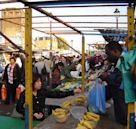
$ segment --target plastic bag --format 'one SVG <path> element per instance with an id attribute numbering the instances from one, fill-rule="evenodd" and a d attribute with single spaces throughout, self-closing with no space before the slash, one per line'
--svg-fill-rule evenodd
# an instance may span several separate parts
<path id="1" fill-rule="evenodd" d="M 94 84 L 94 86 L 90 91 L 88 96 L 88 100 L 89 110 L 91 110 L 93 112 L 98 113 L 102 113 L 102 114 L 106 112 L 106 107 L 105 92 L 105 86 L 99 82 L 99 78 L 97 78 Z"/>
<path id="2" fill-rule="evenodd" d="M 16 100 L 19 100 L 21 92 L 21 87 L 17 87 L 16 90 Z"/>
<path id="3" fill-rule="evenodd" d="M 3 84 L 1 90 L 1 97 L 2 101 L 6 101 L 7 96 L 7 92 L 5 84 Z"/>

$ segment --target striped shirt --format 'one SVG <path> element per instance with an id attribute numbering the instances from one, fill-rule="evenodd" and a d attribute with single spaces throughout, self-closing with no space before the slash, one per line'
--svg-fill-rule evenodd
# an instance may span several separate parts
<path id="1" fill-rule="evenodd" d="M 8 82 L 11 84 L 13 84 L 13 74 L 14 66 L 11 66 L 10 63 L 7 69 L 8 77 Z"/>

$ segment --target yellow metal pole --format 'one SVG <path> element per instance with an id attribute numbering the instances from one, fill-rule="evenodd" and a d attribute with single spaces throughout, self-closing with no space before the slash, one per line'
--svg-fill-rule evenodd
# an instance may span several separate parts
<path id="1" fill-rule="evenodd" d="M 83 34 L 82 37 L 82 88 L 81 86 L 82 90 L 82 93 L 84 93 L 85 89 L 85 38 Z"/>
<path id="2" fill-rule="evenodd" d="M 127 45 L 128 50 L 131 50 L 134 44 L 134 37 L 133 39 L 134 33 L 134 9 L 132 7 L 128 7 L 128 41 L 126 45 Z M 127 125 L 127 129 L 130 129 L 130 113 L 134 113 L 134 103 L 129 103 L 128 106 L 128 110 Z"/>
<path id="3" fill-rule="evenodd" d="M 128 50 L 131 50 L 134 44 L 134 11 L 133 7 L 128 7 L 128 43 L 127 44 Z"/>
<path id="4" fill-rule="evenodd" d="M 32 85 L 31 87 L 32 83 L 32 12 L 31 8 L 29 8 L 25 10 L 25 49 L 26 53 L 25 66 L 25 84 L 26 82 L 25 87 L 26 87 L 25 94 L 25 129 L 32 129 L 32 120 L 33 116 L 32 111 Z"/>

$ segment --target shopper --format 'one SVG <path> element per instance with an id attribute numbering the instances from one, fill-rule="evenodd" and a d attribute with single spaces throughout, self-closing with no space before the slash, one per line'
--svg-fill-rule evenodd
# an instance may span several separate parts
<path id="1" fill-rule="evenodd" d="M 106 88 L 106 95 L 111 96 L 114 102 L 114 107 L 115 117 L 117 121 L 118 122 L 122 124 L 127 124 L 127 104 L 125 102 L 124 92 L 122 80 L 122 76 L 121 73 L 117 67 L 120 56 L 123 54 L 122 46 L 118 43 L 116 42 L 112 42 L 108 44 L 107 44 L 105 48 L 105 49 L 107 56 L 108 60 L 112 63 L 114 63 L 114 68 L 112 67 L 109 71 L 105 72 L 101 75 L 101 79 L 105 81 L 106 81 L 108 86 Z"/>
<path id="2" fill-rule="evenodd" d="M 16 61 L 15 57 L 11 57 L 10 59 L 10 63 L 6 66 L 4 71 L 3 80 L 6 85 L 7 93 L 7 98 L 5 104 L 15 103 L 16 99 L 15 96 L 16 98 L 16 89 L 20 83 L 21 81 L 21 72 L 20 68 L 16 62 Z"/>

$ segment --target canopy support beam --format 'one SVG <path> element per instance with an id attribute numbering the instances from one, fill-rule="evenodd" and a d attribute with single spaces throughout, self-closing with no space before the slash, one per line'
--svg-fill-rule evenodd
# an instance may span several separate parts
<path id="1" fill-rule="evenodd" d="M 82 88 L 82 93 L 84 93 L 85 89 L 85 38 L 83 34 L 82 37 L 82 85 L 81 90 Z"/>
<path id="2" fill-rule="evenodd" d="M 33 114 L 32 99 L 32 12 L 31 8 L 29 8 L 25 10 L 25 50 L 27 54 L 25 61 L 25 90 L 26 88 L 25 93 L 25 129 L 32 129 L 33 127 L 32 128 Z"/>
<path id="3" fill-rule="evenodd" d="M 134 9 L 135 8 L 131 7 L 131 4 L 129 8 L 128 6 L 128 40 L 126 45 L 127 45 L 128 50 L 131 50 L 133 48 L 134 44 Z M 130 129 L 131 125 L 130 126 L 130 121 L 131 113 L 134 113 L 134 109 L 136 108 L 134 104 L 135 103 L 129 103 L 128 105 L 128 109 L 127 124 L 127 129 Z"/>

